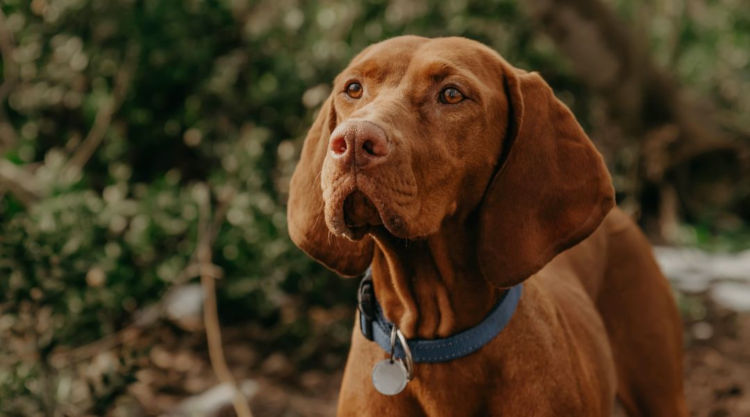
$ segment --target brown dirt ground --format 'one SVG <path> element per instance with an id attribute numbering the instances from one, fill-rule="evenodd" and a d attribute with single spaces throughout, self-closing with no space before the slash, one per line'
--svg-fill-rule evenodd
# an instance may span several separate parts
<path id="1" fill-rule="evenodd" d="M 750 417 L 750 313 L 739 314 L 716 306 L 704 297 L 698 297 L 701 305 L 698 312 L 686 312 L 685 317 L 685 336 L 686 344 L 685 367 L 686 394 L 692 417 Z M 299 373 L 281 354 L 261 359 L 249 346 L 246 329 L 224 328 L 226 353 L 231 368 L 238 379 L 250 378 L 259 382 L 259 389 L 250 402 L 255 417 L 318 417 L 335 415 L 337 391 L 341 381 L 341 371 L 331 372 L 313 369 Z M 178 335 L 174 330 L 160 332 L 160 343 L 151 351 L 149 368 L 141 371 L 136 375 L 138 380 L 129 391 L 130 396 L 135 399 L 141 415 L 159 415 L 169 410 L 186 397 L 197 394 L 217 384 L 208 362 L 200 333 Z M 222 417 L 235 415 L 230 407 L 221 411 Z"/>

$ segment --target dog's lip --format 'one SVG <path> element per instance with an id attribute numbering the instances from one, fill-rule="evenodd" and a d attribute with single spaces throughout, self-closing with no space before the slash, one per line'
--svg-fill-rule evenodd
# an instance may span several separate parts
<path id="1" fill-rule="evenodd" d="M 344 222 L 347 227 L 354 228 L 369 226 L 376 226 L 382 224 L 383 222 L 380 216 L 380 212 L 375 206 L 371 199 L 359 189 L 356 189 L 344 198 L 343 206 Z"/>
<path id="2" fill-rule="evenodd" d="M 385 205 L 378 192 L 370 184 L 362 183 L 358 183 L 341 198 L 336 207 L 337 211 L 336 218 L 339 220 L 334 222 L 333 232 L 344 235 L 352 240 L 361 240 L 365 235 L 385 231 L 396 237 L 405 237 L 404 223 L 401 217 L 392 211 L 393 210 Z M 375 222 L 371 218 L 366 222 L 359 224 L 353 222 L 351 218 L 347 218 L 346 208 L 347 202 L 351 203 L 351 198 L 366 199 L 372 207 L 377 217 Z"/>
<path id="3" fill-rule="evenodd" d="M 342 208 L 343 226 L 348 230 L 350 238 L 359 239 L 372 230 L 372 228 L 383 224 L 378 210 L 374 205 L 372 201 L 360 190 L 356 188 L 343 198 Z"/>

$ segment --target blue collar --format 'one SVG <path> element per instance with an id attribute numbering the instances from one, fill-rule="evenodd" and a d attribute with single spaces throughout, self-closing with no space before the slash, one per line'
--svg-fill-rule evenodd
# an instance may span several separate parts
<path id="1" fill-rule="evenodd" d="M 474 327 L 443 339 L 413 339 L 406 342 L 409 348 L 414 362 L 444 362 L 466 356 L 478 350 L 490 341 L 504 329 L 515 312 L 523 287 L 519 284 L 508 289 L 497 304 L 484 320 Z M 374 341 L 388 353 L 391 349 L 391 332 L 394 325 L 385 318 L 382 309 L 375 297 L 371 273 L 369 269 L 360 284 L 358 298 L 360 328 L 364 336 L 369 340 Z M 400 359 L 404 359 L 404 351 L 399 343 L 396 342 L 394 356 Z"/>

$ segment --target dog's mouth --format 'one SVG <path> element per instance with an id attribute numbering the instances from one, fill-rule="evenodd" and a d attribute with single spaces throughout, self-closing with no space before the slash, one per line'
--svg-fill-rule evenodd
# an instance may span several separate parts
<path id="1" fill-rule="evenodd" d="M 367 192 L 360 187 L 355 186 L 340 202 L 337 206 L 334 202 L 334 213 L 328 224 L 333 232 L 347 237 L 352 240 L 359 240 L 369 233 L 374 235 L 384 233 L 399 237 L 405 236 L 404 223 L 401 216 L 381 199 L 379 198 L 377 192 Z"/>
<path id="2" fill-rule="evenodd" d="M 368 198 L 361 190 L 355 190 L 344 199 L 343 206 L 343 214 L 345 227 L 349 230 L 352 238 L 359 239 L 377 227 L 384 225 L 380 213 L 370 198 Z"/>

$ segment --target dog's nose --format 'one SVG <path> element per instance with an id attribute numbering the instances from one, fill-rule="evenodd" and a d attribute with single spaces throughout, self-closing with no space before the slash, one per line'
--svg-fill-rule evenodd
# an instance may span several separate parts
<path id="1" fill-rule="evenodd" d="M 351 163 L 360 168 L 368 167 L 385 160 L 390 152 L 390 143 L 384 130 L 374 123 L 367 121 L 352 121 L 342 123 L 332 132 L 330 142 L 330 152 L 332 157 L 343 163 L 347 164 Z"/>

